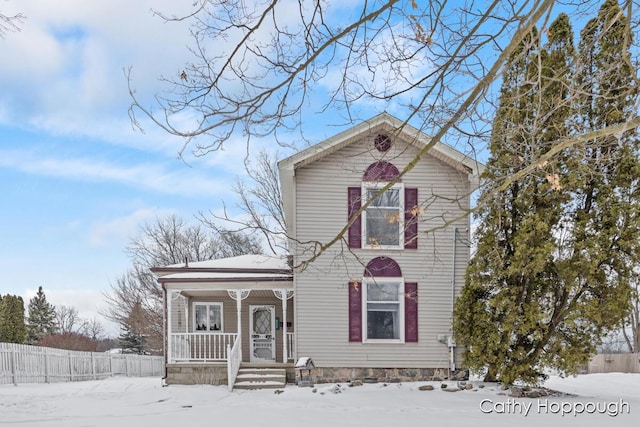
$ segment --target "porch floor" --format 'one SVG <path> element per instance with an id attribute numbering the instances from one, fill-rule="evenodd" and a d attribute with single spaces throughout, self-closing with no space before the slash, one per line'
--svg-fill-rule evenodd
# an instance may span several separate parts
<path id="1" fill-rule="evenodd" d="M 281 362 L 266 363 L 248 362 L 241 362 L 240 368 L 294 368 L 295 364 L 292 362 L 283 363 Z"/>

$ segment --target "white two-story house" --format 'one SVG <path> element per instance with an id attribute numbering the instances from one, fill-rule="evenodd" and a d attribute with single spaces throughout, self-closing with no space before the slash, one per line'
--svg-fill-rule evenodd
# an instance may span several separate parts
<path id="1" fill-rule="evenodd" d="M 428 136 L 385 113 L 281 161 L 279 167 L 291 257 L 247 256 L 153 269 L 166 291 L 167 382 L 172 383 L 232 383 L 251 376 L 250 368 L 283 368 L 291 381 L 295 378 L 294 361 L 309 356 L 315 364 L 312 374 L 314 381 L 340 381 L 369 378 L 382 381 L 417 380 L 447 377 L 464 367 L 452 333 L 452 312 L 454 300 L 463 283 L 469 255 L 469 221 L 470 199 L 483 165 L 444 144 L 437 143 L 416 162 L 415 166 L 398 180 L 399 175 L 429 141 Z M 393 181 L 397 182 L 361 209 L 381 188 Z M 246 369 L 237 375 L 239 365 Z"/>

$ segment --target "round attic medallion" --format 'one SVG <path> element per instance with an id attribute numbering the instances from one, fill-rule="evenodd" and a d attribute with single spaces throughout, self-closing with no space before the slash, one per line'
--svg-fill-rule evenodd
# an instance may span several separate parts
<path id="1" fill-rule="evenodd" d="M 374 141 L 374 145 L 376 149 L 380 152 L 385 152 L 389 150 L 391 146 L 391 139 L 388 135 L 384 134 L 379 134 L 375 137 Z"/>

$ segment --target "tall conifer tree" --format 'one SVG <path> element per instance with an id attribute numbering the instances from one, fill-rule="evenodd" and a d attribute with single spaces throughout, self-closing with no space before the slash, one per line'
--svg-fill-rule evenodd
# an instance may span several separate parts
<path id="1" fill-rule="evenodd" d="M 125 353 L 144 354 L 146 345 L 146 336 L 144 331 L 148 330 L 146 324 L 146 317 L 139 301 L 133 304 L 131 312 L 125 321 L 121 323 L 121 333 L 118 339 L 120 345 Z"/>
<path id="2" fill-rule="evenodd" d="M 618 29 L 605 22 L 616 0 L 606 0 L 598 18 L 586 27 L 593 40 L 580 44 L 592 48 L 592 58 L 602 58 L 597 62 L 584 59 L 585 50 L 581 47 L 578 61 L 574 61 L 573 36 L 567 15 L 560 15 L 547 31 L 548 41 L 538 56 L 525 45 L 521 54 L 513 58 L 504 80 L 490 147 L 491 154 L 483 180 L 486 185 L 480 196 L 478 246 L 467 272 L 465 285 L 456 304 L 455 319 L 455 338 L 466 347 L 466 363 L 473 369 L 488 368 L 486 379 L 511 383 L 516 380 L 535 382 L 545 366 L 572 372 L 590 357 L 604 329 L 616 326 L 624 315 L 630 292 L 623 280 L 638 253 L 639 232 L 637 195 L 638 159 L 634 144 L 616 140 L 627 147 L 612 155 L 614 142 L 595 140 L 578 149 L 566 150 L 549 161 L 542 162 L 538 159 L 554 145 L 574 135 L 578 124 L 592 123 L 594 129 L 614 123 L 611 118 L 629 106 L 619 99 L 610 106 L 616 95 L 603 91 L 608 78 L 616 86 L 635 83 L 630 70 L 610 64 L 625 58 L 620 43 L 607 41 L 609 37 L 621 37 L 597 31 L 605 28 L 616 33 Z M 496 191 L 504 179 L 522 167 L 531 164 L 537 165 L 534 172 L 514 182 L 503 192 Z M 584 67 L 590 67 L 596 83 L 589 85 L 572 84 L 574 73 L 586 73 Z M 605 58 L 599 45 L 618 45 L 617 53 Z M 620 176 L 621 168 L 628 168 L 629 172 Z M 627 72 L 626 77 L 610 75 Z"/>
<path id="3" fill-rule="evenodd" d="M 42 286 L 40 286 L 35 296 L 30 299 L 28 307 L 28 317 L 27 321 L 28 339 L 28 343 L 35 343 L 47 336 L 51 335 L 56 332 L 55 315 L 55 307 L 48 302 Z"/>
<path id="4" fill-rule="evenodd" d="M 22 297 L 8 294 L 0 298 L 0 342 L 24 344 L 27 334 L 24 316 L 24 303 Z"/>
<path id="5" fill-rule="evenodd" d="M 513 359 L 522 358 L 525 349 L 519 341 L 533 329 L 542 315 L 533 302 L 536 290 L 543 287 L 550 253 L 553 249 L 551 238 L 552 229 L 546 219 L 559 216 L 557 204 L 542 202 L 550 190 L 550 184 L 541 173 L 529 175 L 510 184 L 505 192 L 497 192 L 496 188 L 519 169 L 539 157 L 546 144 L 536 138 L 542 135 L 544 112 L 541 103 L 545 89 L 536 84 L 542 59 L 536 49 L 538 34 L 535 30 L 523 43 L 520 50 L 514 54 L 506 71 L 501 90 L 500 104 L 494 123 L 490 147 L 491 155 L 483 178 L 487 185 L 479 199 L 481 221 L 478 230 L 478 248 L 467 273 L 466 282 L 456 306 L 455 337 L 461 344 L 468 346 L 465 357 L 466 364 L 472 368 L 488 367 L 487 380 L 506 377 L 505 365 L 511 367 Z M 508 373 L 518 376 L 522 373 Z"/>
<path id="6" fill-rule="evenodd" d="M 637 273 L 632 270 L 639 265 L 640 193 L 640 141 L 635 130 L 621 134 L 592 139 L 576 149 L 576 160 L 571 166 L 579 171 L 576 182 L 575 253 L 586 252 L 594 255 L 583 261 L 583 269 L 597 269 L 600 275 L 592 278 L 607 284 L 607 289 L 595 289 L 609 296 L 598 307 L 594 307 L 608 326 L 619 318 L 621 300 L 626 300 L 630 291 L 629 284 L 637 279 Z M 627 118 L 637 115 L 639 88 L 636 68 L 631 56 L 632 36 L 629 17 L 624 15 L 616 0 L 605 0 L 596 18 L 589 21 L 582 32 L 579 47 L 579 63 L 576 82 L 581 89 L 578 106 L 576 128 L 581 133 L 597 131 L 603 127 L 625 122 Z"/>

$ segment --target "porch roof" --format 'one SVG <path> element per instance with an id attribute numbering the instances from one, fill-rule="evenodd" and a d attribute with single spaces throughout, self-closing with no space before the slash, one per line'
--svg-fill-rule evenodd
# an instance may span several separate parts
<path id="1" fill-rule="evenodd" d="M 277 284 L 277 288 L 292 286 L 293 273 L 286 257 L 278 257 L 263 255 L 245 255 L 235 257 L 181 264 L 177 264 L 161 267 L 152 268 L 151 271 L 158 276 L 158 282 L 165 284 L 197 285 L 214 284 L 227 284 L 234 288 L 244 284 L 259 288 Z"/>

